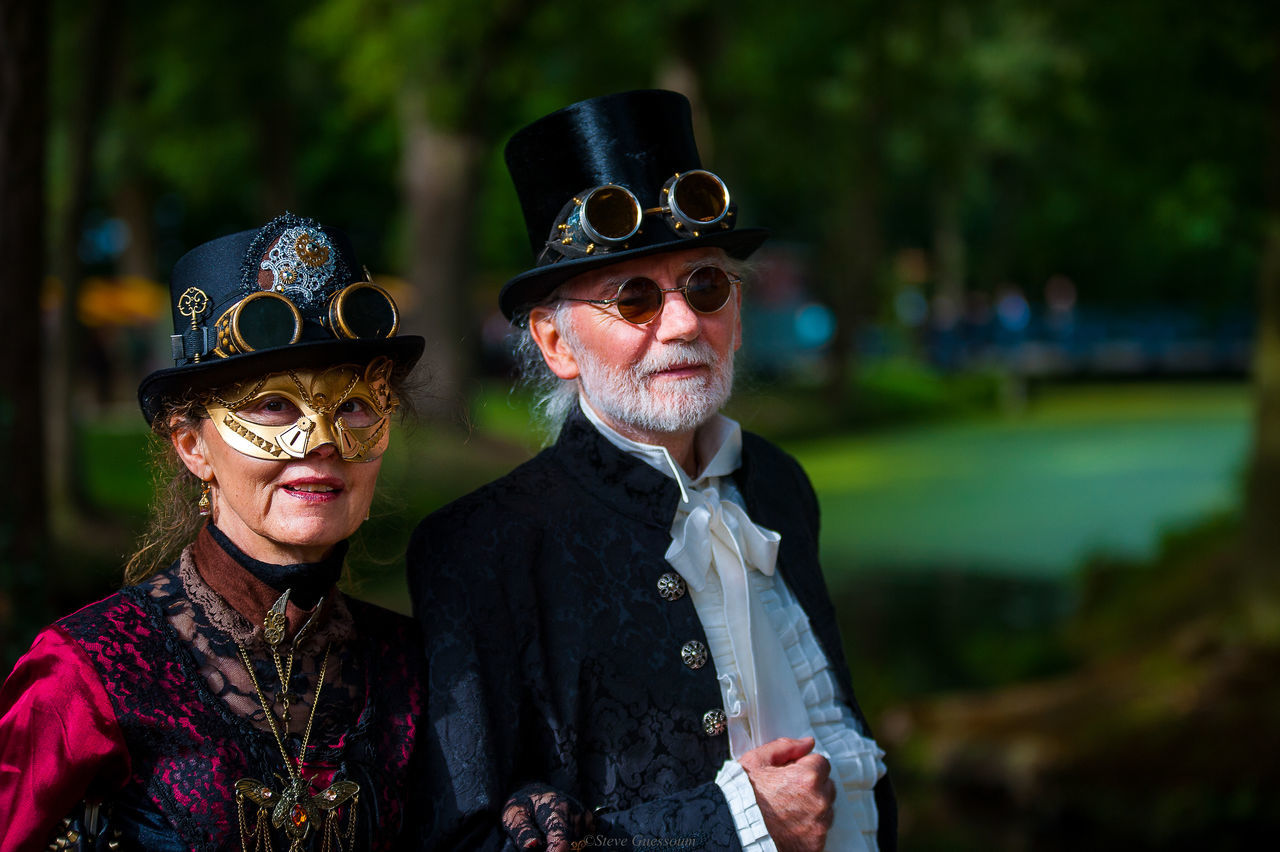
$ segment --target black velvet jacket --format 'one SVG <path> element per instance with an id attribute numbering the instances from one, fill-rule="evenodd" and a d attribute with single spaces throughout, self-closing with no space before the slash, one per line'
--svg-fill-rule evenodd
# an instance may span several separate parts
<path id="1" fill-rule="evenodd" d="M 717 850 L 740 849 L 726 800 L 713 779 L 729 754 L 726 733 L 710 736 L 703 730 L 703 714 L 723 705 L 713 665 L 694 670 L 681 663 L 681 645 L 706 637 L 688 594 L 670 602 L 658 594 L 658 578 L 672 570 L 664 558 L 679 497 L 677 482 L 613 446 L 575 408 L 556 444 L 506 475 L 428 516 L 416 530 L 407 555 L 408 577 L 429 660 L 427 739 L 434 849 L 500 849 L 507 845 L 499 818 L 509 795 L 528 782 L 544 782 L 596 810 L 598 833 Z M 866 729 L 853 692 L 829 596 L 818 563 L 818 506 L 809 481 L 795 460 L 756 435 L 743 435 L 743 464 L 735 476 L 753 521 L 782 534 L 777 566 L 806 612 L 850 707 Z M 896 848 L 896 807 L 887 776 L 876 786 L 881 851 Z"/>

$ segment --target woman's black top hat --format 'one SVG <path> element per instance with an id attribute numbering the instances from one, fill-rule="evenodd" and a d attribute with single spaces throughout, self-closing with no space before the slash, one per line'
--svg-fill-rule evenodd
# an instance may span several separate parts
<path id="1" fill-rule="evenodd" d="M 393 299 L 369 280 L 345 233 L 287 212 L 258 229 L 228 235 L 195 247 L 176 262 L 169 283 L 174 332 L 170 337 L 174 366 L 152 372 L 139 384 L 139 401 L 148 423 L 154 418 L 165 398 L 196 388 L 209 388 L 276 371 L 307 366 L 350 362 L 363 364 L 382 354 L 394 361 L 394 375 L 405 375 L 420 358 L 426 341 L 420 336 L 398 335 L 399 314 Z"/>
<path id="2" fill-rule="evenodd" d="M 747 258 L 768 236 L 764 229 L 736 227 L 736 211 L 730 203 L 725 219 L 706 229 L 683 227 L 669 216 L 648 214 L 663 205 L 672 178 L 702 168 L 694 138 L 689 101 L 677 92 L 640 89 L 579 102 L 539 119 L 514 134 L 505 148 L 505 159 L 521 204 L 536 266 L 505 283 L 498 300 L 505 317 L 518 321 L 563 282 L 593 268 L 667 251 L 706 246 L 723 248 L 731 257 Z M 604 249 L 583 240 L 559 240 L 574 204 L 594 188 L 607 186 L 629 189 L 647 212 L 634 236 Z"/>

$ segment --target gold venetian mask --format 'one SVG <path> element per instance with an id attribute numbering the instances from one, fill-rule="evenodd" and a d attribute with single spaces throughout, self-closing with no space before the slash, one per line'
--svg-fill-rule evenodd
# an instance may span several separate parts
<path id="1" fill-rule="evenodd" d="M 230 447 L 250 457 L 278 461 L 302 458 L 325 443 L 333 443 L 346 461 L 371 462 L 385 453 L 389 440 L 390 416 L 399 404 L 389 382 L 393 362 L 381 356 L 364 368 L 350 363 L 321 370 L 299 369 L 272 373 L 229 387 L 206 404 L 206 409 L 221 437 Z"/>

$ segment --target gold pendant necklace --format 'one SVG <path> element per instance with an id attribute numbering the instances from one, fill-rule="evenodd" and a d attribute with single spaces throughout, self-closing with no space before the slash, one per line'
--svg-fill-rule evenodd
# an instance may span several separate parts
<path id="1" fill-rule="evenodd" d="M 318 793 L 312 793 L 310 784 L 302 775 L 305 753 L 324 681 L 330 649 L 327 644 L 318 675 L 314 696 L 296 760 L 290 757 L 274 714 L 258 681 L 247 649 L 237 641 L 237 648 L 281 754 L 288 777 L 282 790 L 278 791 L 258 779 L 244 778 L 235 783 L 238 822 L 242 852 L 274 852 L 266 815 L 270 809 L 270 825 L 277 829 L 283 828 L 290 841 L 289 852 L 300 852 L 314 825 L 322 838 L 321 852 L 351 848 L 355 833 L 359 795 L 359 785 L 349 780 L 338 781 Z M 281 663 L 279 648 L 284 640 L 286 626 L 285 611 L 290 592 L 286 589 L 264 618 L 264 630 L 281 684 L 277 699 L 282 704 L 281 723 L 287 732 L 290 716 L 290 703 L 302 698 L 289 691 L 296 644 L 312 624 L 310 619 L 296 634 L 289 650 L 286 665 Z M 337 808 L 350 801 L 346 832 L 339 831 Z M 251 832 L 245 812 L 245 798 L 259 807 Z"/>

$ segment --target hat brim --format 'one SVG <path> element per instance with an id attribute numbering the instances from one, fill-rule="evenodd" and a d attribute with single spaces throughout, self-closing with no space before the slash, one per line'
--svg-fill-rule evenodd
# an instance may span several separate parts
<path id="1" fill-rule="evenodd" d="M 400 335 L 392 338 L 373 340 L 322 340 L 298 343 L 237 356 L 227 359 L 216 358 L 185 366 L 157 370 L 143 379 L 138 390 L 139 403 L 149 425 L 167 398 L 198 388 L 210 388 L 277 371 L 324 364 L 365 363 L 379 356 L 386 356 L 394 362 L 393 376 L 402 377 L 410 371 L 420 358 L 425 346 L 425 338 L 414 335 Z"/>
<path id="2" fill-rule="evenodd" d="M 747 259 L 769 236 L 768 230 L 760 228 L 743 228 L 673 241 L 665 241 L 645 246 L 602 254 L 564 260 L 529 270 L 509 280 L 503 287 L 499 295 L 499 307 L 508 320 L 515 320 L 547 297 L 559 286 L 568 280 L 587 271 L 629 260 L 663 253 L 703 247 L 721 247 L 734 259 Z"/>

